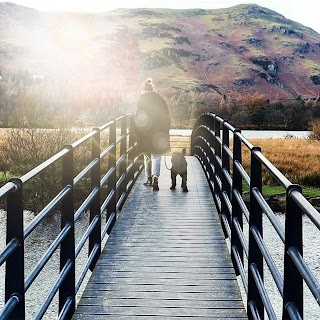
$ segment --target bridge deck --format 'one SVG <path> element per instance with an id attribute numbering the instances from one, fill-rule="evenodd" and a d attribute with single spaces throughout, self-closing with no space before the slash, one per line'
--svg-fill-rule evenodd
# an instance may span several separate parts
<path id="1" fill-rule="evenodd" d="M 197 159 L 188 156 L 188 193 L 183 193 L 179 186 L 174 192 L 170 190 L 170 173 L 163 164 L 159 183 L 160 191 L 153 193 L 152 188 L 143 186 L 144 176 L 139 178 L 124 206 L 82 297 L 75 313 L 73 319 L 166 319 L 247 319 L 246 314 L 219 220 L 205 176 Z M 178 187 L 180 182 L 178 177 L 177 181 Z"/>

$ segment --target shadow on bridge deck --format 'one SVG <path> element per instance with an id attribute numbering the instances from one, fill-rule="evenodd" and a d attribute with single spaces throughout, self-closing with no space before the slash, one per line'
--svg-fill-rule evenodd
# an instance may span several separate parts
<path id="1" fill-rule="evenodd" d="M 170 173 L 162 162 L 161 175 L 159 182 L 160 191 L 154 192 L 150 187 L 143 186 L 144 176 L 140 177 L 133 188 L 125 204 L 81 299 L 73 319 L 190 319 L 243 319 L 247 318 L 234 272 L 210 190 L 201 166 L 196 158 L 188 156 L 188 193 L 183 193 L 179 186 L 174 192 L 170 190 Z M 167 156 L 167 163 L 171 162 Z"/>

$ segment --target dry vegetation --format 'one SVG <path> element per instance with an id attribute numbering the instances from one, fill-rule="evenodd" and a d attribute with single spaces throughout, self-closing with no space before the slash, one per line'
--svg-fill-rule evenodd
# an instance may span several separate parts
<path id="1" fill-rule="evenodd" d="M 310 137 L 313 139 L 318 140 L 320 140 L 320 119 L 316 119 L 311 122 L 311 128 L 312 132 Z"/>
<path id="2" fill-rule="evenodd" d="M 254 140 L 250 140 L 253 145 L 261 146 L 262 152 L 287 178 L 292 182 L 300 184 L 305 186 L 318 187 L 320 186 L 320 141 L 305 139 L 258 139 Z M 247 152 L 244 152 L 243 162 L 244 166 L 248 166 L 249 160 L 249 156 Z M 265 174 L 264 181 L 270 183 L 272 182 L 271 178 Z"/>

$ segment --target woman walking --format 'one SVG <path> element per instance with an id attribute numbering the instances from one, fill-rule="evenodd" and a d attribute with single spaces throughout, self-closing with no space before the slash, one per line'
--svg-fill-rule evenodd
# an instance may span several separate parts
<path id="1" fill-rule="evenodd" d="M 170 150 L 170 138 L 169 134 L 170 126 L 170 117 L 167 105 L 164 99 L 154 91 L 155 88 L 152 82 L 152 79 L 148 78 L 142 83 L 141 90 L 141 95 L 137 105 L 137 109 L 135 117 L 135 124 L 138 146 L 138 150 L 144 154 L 145 166 L 145 172 L 147 179 L 145 185 L 153 186 L 153 190 L 159 190 L 158 181 L 160 175 L 161 155 Z"/>

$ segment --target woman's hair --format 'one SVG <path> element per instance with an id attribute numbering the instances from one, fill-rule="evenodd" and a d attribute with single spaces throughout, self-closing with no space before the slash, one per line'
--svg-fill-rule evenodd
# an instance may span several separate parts
<path id="1" fill-rule="evenodd" d="M 142 84 L 141 89 L 144 91 L 154 91 L 154 83 L 153 85 L 152 80 L 151 78 L 147 78 Z"/>

